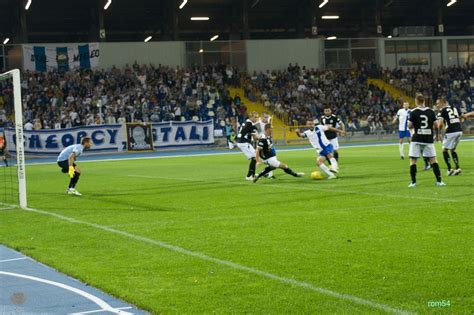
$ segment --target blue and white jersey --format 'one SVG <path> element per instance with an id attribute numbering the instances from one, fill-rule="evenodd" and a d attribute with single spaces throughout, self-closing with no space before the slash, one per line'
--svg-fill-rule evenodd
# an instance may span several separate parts
<path id="1" fill-rule="evenodd" d="M 402 108 L 403 109 L 399 109 L 397 113 L 397 117 L 399 121 L 399 131 L 407 131 L 408 129 L 408 121 L 411 110 Z"/>
<path id="2" fill-rule="evenodd" d="M 313 147 L 319 151 L 321 151 L 325 150 L 330 143 L 325 134 L 325 131 L 329 130 L 328 129 L 328 127 L 324 125 L 318 125 L 312 130 L 308 129 L 303 133 L 304 137 L 308 138 L 308 139 Z"/>
<path id="3" fill-rule="evenodd" d="M 83 153 L 84 147 L 82 144 L 75 144 L 77 145 L 73 145 L 69 146 L 62 150 L 58 157 L 57 162 L 68 160 L 70 155 L 73 153 L 75 153 L 76 157 L 80 156 Z"/>

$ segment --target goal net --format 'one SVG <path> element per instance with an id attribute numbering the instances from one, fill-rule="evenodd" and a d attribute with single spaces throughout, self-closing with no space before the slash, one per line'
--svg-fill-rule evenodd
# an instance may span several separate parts
<path id="1" fill-rule="evenodd" d="M 21 90 L 20 71 L 17 69 L 0 74 L 0 210 L 16 207 L 26 208 L 27 206 L 24 145 L 23 141 L 18 141 L 18 139 L 24 139 L 23 134 L 22 102 L 21 95 Z"/>

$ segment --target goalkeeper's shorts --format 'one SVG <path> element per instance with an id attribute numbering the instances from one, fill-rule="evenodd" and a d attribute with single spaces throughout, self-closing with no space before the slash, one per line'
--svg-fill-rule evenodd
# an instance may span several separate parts
<path id="1" fill-rule="evenodd" d="M 61 172 L 64 173 L 68 173 L 69 169 L 69 165 L 68 160 L 63 160 L 65 161 L 58 161 L 57 163 L 60 168 L 61 168 Z M 74 162 L 73 164 L 74 168 L 76 165 Z"/>

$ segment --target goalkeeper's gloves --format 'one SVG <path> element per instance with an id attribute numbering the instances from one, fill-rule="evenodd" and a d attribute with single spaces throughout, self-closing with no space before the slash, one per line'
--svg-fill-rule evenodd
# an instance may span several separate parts
<path id="1" fill-rule="evenodd" d="M 68 173 L 71 179 L 72 178 L 73 178 L 75 174 L 75 170 L 74 166 L 69 166 L 69 170 Z"/>

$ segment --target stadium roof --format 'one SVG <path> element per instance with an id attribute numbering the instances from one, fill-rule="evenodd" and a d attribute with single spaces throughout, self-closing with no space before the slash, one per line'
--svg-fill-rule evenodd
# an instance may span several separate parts
<path id="1" fill-rule="evenodd" d="M 149 35 L 153 35 L 153 40 L 207 40 L 217 33 L 220 39 L 257 39 L 302 38 L 313 37 L 311 26 L 318 26 L 318 36 L 357 37 L 372 37 L 377 36 L 376 20 L 379 19 L 385 36 L 390 35 L 395 27 L 406 26 L 431 26 L 437 34 L 439 20 L 444 22 L 444 35 L 474 35 L 474 0 L 459 0 L 451 6 L 447 7 L 448 0 L 331 0 L 320 9 L 319 5 L 325 0 L 189 0 L 182 10 L 177 9 L 183 0 L 113 0 L 109 8 L 104 11 L 104 6 L 108 0 L 32 0 L 29 10 L 25 11 L 25 4 L 30 0 L 0 0 L 0 36 L 13 38 L 12 43 L 25 41 L 32 42 L 82 42 L 99 40 L 99 31 L 102 25 L 106 32 L 106 41 L 140 41 Z M 210 21 L 190 21 L 191 16 L 208 16 Z M 322 20 L 321 15 L 337 15 L 341 18 L 334 20 Z"/>

